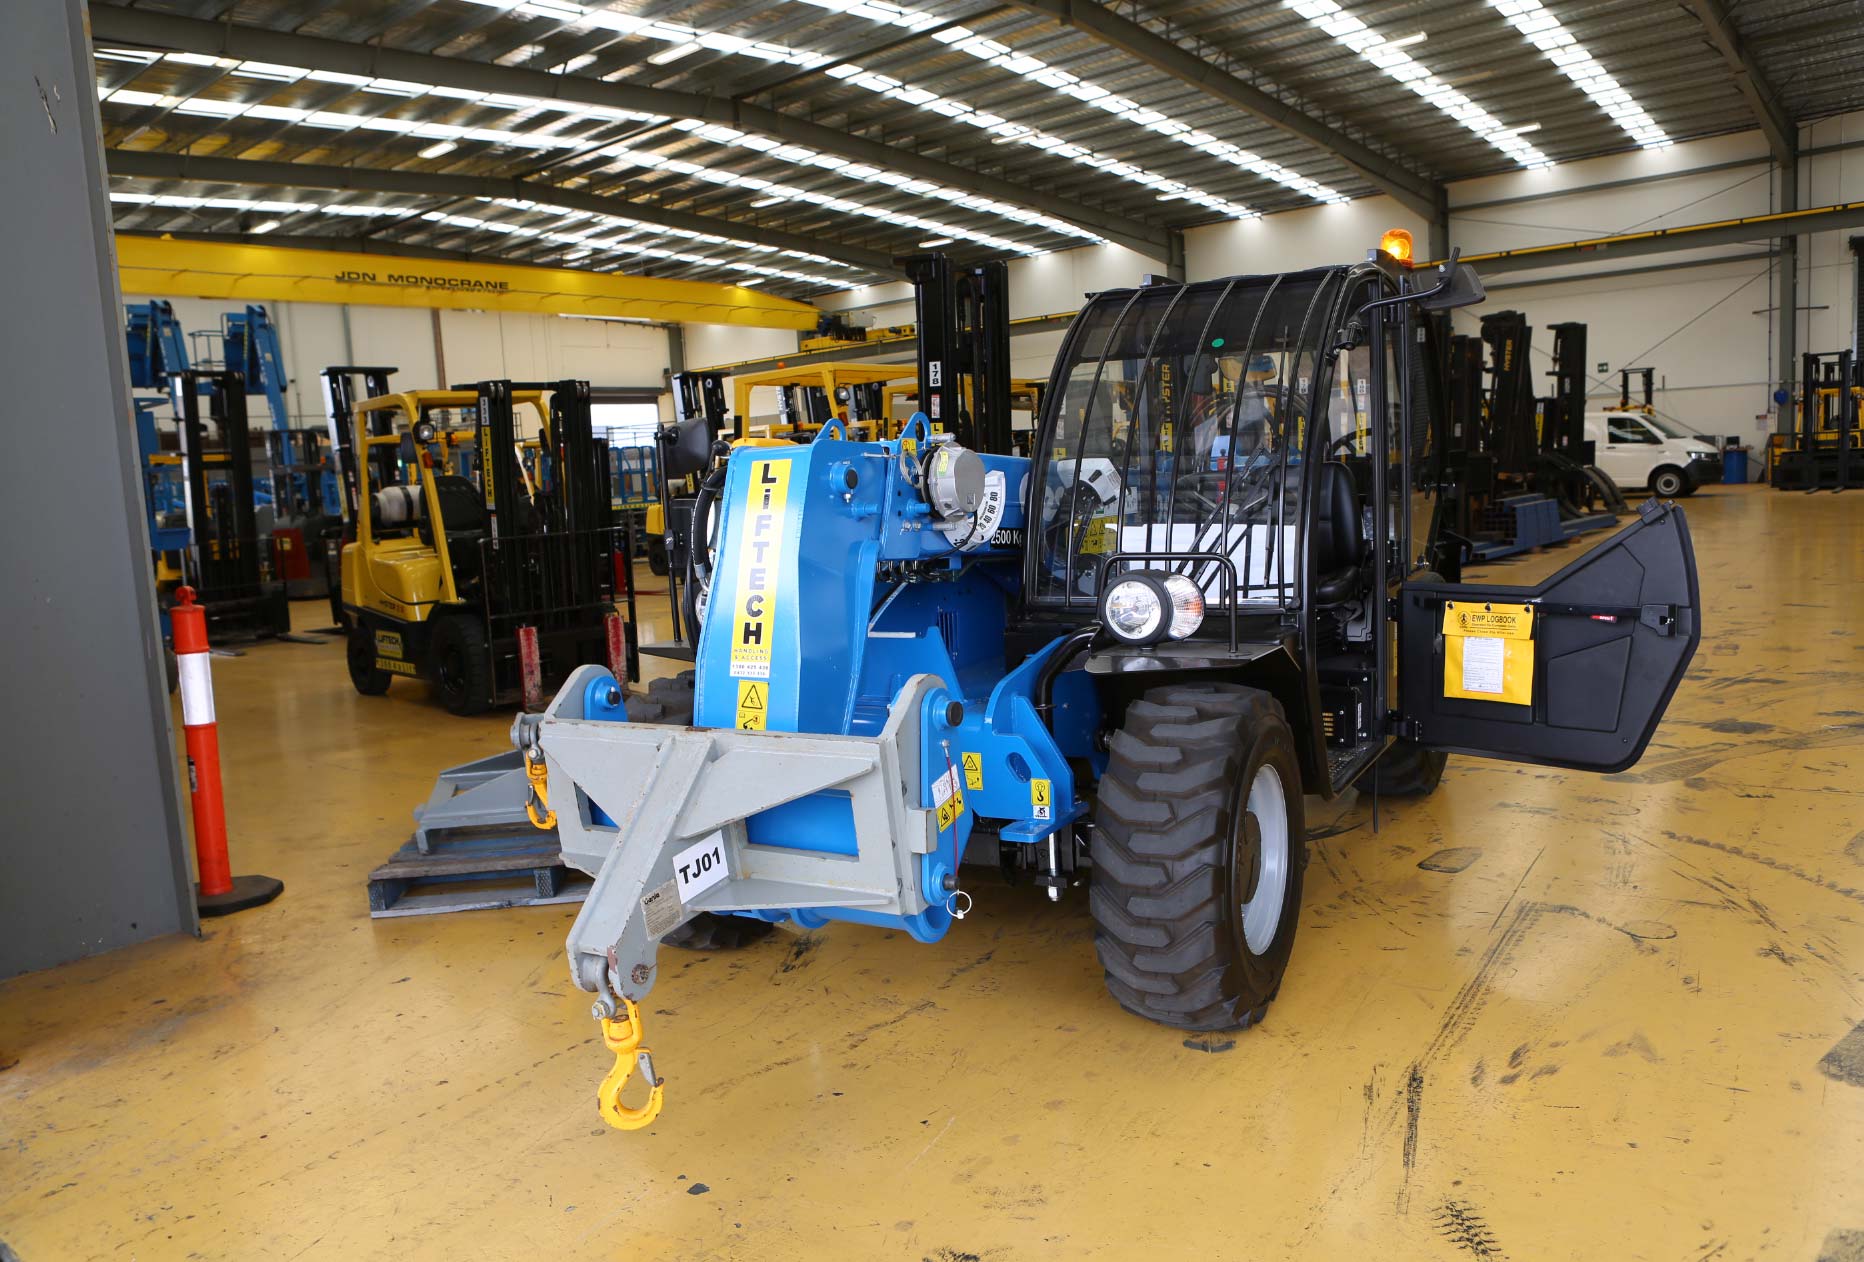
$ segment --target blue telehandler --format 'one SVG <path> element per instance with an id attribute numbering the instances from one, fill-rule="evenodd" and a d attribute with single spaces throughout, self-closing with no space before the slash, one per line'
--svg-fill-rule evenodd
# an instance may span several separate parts
<path id="1" fill-rule="evenodd" d="M 1109 992 L 1129 1012 L 1182 1030 L 1235 1030 L 1257 1021 L 1279 989 L 1294 941 L 1306 860 L 1303 794 L 1431 792 L 1449 752 L 1608 772 L 1631 766 L 1642 753 L 1699 640 L 1695 562 L 1682 510 L 1654 501 L 1613 536 L 1531 588 L 1452 583 L 1461 554 L 1438 526 L 1457 487 L 1438 347 L 1447 310 L 1481 300 L 1480 279 L 1457 263 L 1416 271 L 1376 250 L 1361 264 L 1185 284 L 1161 281 L 1093 295 L 1070 325 L 1027 458 L 1008 455 L 1007 429 L 983 405 L 999 382 L 944 394 L 954 369 L 1007 374 L 1000 344 L 974 354 L 922 325 L 921 400 L 943 400 L 944 428 L 916 415 L 896 441 L 848 442 L 833 425 L 805 446 L 736 449 L 708 476 L 692 521 L 698 629 L 689 716 L 665 683 L 631 723 L 622 685 L 600 666 L 576 670 L 545 710 L 514 722 L 536 823 L 557 828 L 565 860 L 595 877 L 566 945 L 573 982 L 590 993 L 616 1064 L 598 1093 L 602 1116 L 624 1129 L 652 1120 L 664 1089 L 641 1042 L 639 1002 L 655 984 L 661 942 L 705 945 L 733 926 L 854 922 L 937 942 L 969 909 L 963 865 L 980 861 L 1045 885 L 1053 899 L 1085 883 Z M 648 1083 L 645 1104 L 623 1104 L 621 1091 L 637 1068 Z"/>

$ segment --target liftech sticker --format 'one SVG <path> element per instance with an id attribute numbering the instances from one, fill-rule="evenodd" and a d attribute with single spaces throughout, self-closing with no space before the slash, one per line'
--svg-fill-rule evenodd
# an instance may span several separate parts
<path id="1" fill-rule="evenodd" d="M 736 679 L 768 679 L 770 674 L 775 605 L 778 601 L 786 517 L 785 510 L 791 463 L 787 459 L 766 459 L 752 462 L 740 531 L 737 593 L 734 600 L 729 674 Z"/>

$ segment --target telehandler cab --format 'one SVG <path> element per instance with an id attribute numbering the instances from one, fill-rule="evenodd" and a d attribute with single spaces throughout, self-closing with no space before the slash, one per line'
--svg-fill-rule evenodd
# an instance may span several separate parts
<path id="1" fill-rule="evenodd" d="M 1052 373 L 1032 459 L 969 450 L 915 418 L 898 441 L 850 442 L 829 431 L 806 446 L 731 453 L 697 653 L 693 726 L 630 723 L 618 683 L 598 666 L 578 669 L 542 715 L 520 715 L 513 728 L 543 824 L 555 823 L 566 861 L 596 877 L 566 944 L 573 982 L 592 994 L 617 1066 L 600 1088 L 600 1111 L 617 1127 L 645 1125 L 662 1099 L 635 1006 L 656 983 L 659 942 L 695 923 L 741 918 L 814 928 L 839 919 L 939 940 L 970 907 L 960 864 L 980 859 L 1043 884 L 1052 899 L 1087 878 L 1096 947 L 1113 997 L 1131 1013 L 1188 1031 L 1250 1026 L 1278 992 L 1293 945 L 1307 853 L 1302 794 L 1430 793 L 1450 752 L 1606 772 L 1628 768 L 1644 750 L 1699 641 L 1696 565 L 1681 509 L 1653 501 L 1627 526 L 1534 587 L 1444 583 L 1432 570 L 1443 478 L 1441 375 L 1432 313 L 1481 301 L 1481 283 L 1467 266 L 1415 272 L 1377 251 L 1364 263 L 1279 275 L 1148 285 L 1094 295 L 1072 323 Z M 652 1087 L 645 1107 L 624 1106 L 619 1093 L 637 1065 Z M 980 445 L 1000 441 L 1007 424 L 976 416 Z"/>
<path id="2" fill-rule="evenodd" d="M 586 381 L 522 385 L 496 380 L 461 389 L 387 392 L 385 371 L 376 369 L 384 390 L 352 405 L 334 388 L 349 440 L 341 454 L 350 508 L 340 564 L 340 614 L 348 632 L 348 670 L 357 692 L 380 696 L 396 675 L 429 679 L 449 712 L 470 716 L 502 702 L 537 699 L 581 664 L 601 663 L 625 673 L 632 642 L 615 609 L 615 551 L 606 449 L 594 441 Z M 521 432 L 516 415 L 529 417 Z"/>

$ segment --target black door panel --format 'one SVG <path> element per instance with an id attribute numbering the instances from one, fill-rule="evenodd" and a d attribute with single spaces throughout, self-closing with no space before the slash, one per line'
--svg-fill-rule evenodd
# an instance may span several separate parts
<path id="1" fill-rule="evenodd" d="M 1608 772 L 1626 769 L 1642 755 L 1700 640 L 1698 585 L 1693 549 L 1682 510 L 1653 500 L 1640 507 L 1638 519 L 1533 588 L 1437 583 L 1406 584 L 1401 591 L 1400 708 L 1411 736 L 1430 748 L 1494 758 Z M 1529 605 L 1533 608 L 1534 663 L 1531 705 L 1444 697 L 1444 602 Z"/>

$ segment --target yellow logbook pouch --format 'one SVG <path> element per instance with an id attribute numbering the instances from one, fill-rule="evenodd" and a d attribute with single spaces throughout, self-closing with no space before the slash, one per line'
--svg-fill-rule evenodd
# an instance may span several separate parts
<path id="1" fill-rule="evenodd" d="M 1526 705 L 1532 702 L 1534 653 L 1532 605 L 1445 602 L 1442 630 L 1444 641 L 1444 697 Z"/>

